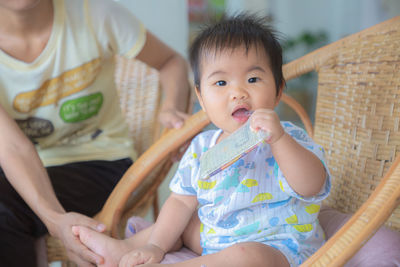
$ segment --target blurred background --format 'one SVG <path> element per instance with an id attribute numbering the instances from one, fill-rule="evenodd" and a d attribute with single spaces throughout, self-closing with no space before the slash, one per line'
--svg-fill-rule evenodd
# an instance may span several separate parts
<path id="1" fill-rule="evenodd" d="M 139 18 L 148 29 L 186 58 L 189 44 L 201 26 L 211 19 L 217 18 L 225 13 L 229 15 L 244 11 L 254 12 L 263 15 L 267 15 L 271 17 L 273 27 L 280 32 L 281 42 L 283 49 L 285 62 L 299 57 L 322 46 L 340 39 L 348 35 L 362 30 L 400 14 L 400 0 L 394 0 L 304 0 L 300 1 L 294 0 L 115 0 L 127 8 Z M 291 81 L 287 85 L 286 92 L 300 102 L 309 114 L 312 120 L 315 107 L 317 81 L 315 74 L 311 73 L 301 78 Z M 278 106 L 277 111 L 282 120 L 290 120 L 302 127 L 295 114 L 283 106 Z M 160 191 L 160 204 L 164 202 L 169 193 L 168 184 L 170 179 L 166 179 Z M 152 220 L 150 212 L 147 219 Z"/>
<path id="2" fill-rule="evenodd" d="M 224 13 L 229 15 L 244 11 L 271 16 L 273 27 L 280 33 L 281 41 L 284 51 L 284 57 L 285 63 L 317 48 L 374 25 L 400 14 L 400 0 L 394 0 L 308 0 L 297 1 L 293 0 L 144 0 L 113 0 L 122 4 L 138 17 L 150 31 L 157 35 L 163 41 L 187 58 L 188 46 L 202 25 L 212 19 L 218 18 Z M 296 98 L 305 108 L 313 121 L 314 105 L 316 98 L 315 90 L 316 86 L 316 76 L 311 73 L 296 80 L 291 81 L 287 84 L 286 93 Z M 302 127 L 295 114 L 280 105 L 277 110 L 282 120 L 290 120 Z"/>

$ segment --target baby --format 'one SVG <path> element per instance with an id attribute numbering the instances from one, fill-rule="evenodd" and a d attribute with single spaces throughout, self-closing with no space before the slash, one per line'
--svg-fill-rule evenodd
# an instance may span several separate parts
<path id="1" fill-rule="evenodd" d="M 194 138 L 182 159 L 170 185 L 172 192 L 165 203 L 155 224 L 144 234 L 139 233 L 124 241 L 113 240 L 82 227 L 73 230 L 84 243 L 105 257 L 106 263 L 112 265 L 119 262 L 119 266 L 135 266 L 141 264 L 156 266 L 163 258 L 166 253 L 180 247 L 183 243 L 201 256 L 169 266 L 299 266 L 324 243 L 324 235 L 317 219 L 321 202 L 330 192 L 330 178 L 328 170 L 324 163 L 323 149 L 319 146 L 301 129 L 289 122 L 281 122 L 274 109 L 278 104 L 285 84 L 282 72 L 282 51 L 273 31 L 264 24 L 263 20 L 251 15 L 242 14 L 230 18 L 226 18 L 202 31 L 191 46 L 190 57 L 194 78 L 196 93 L 202 108 L 219 129 L 203 132 Z M 253 131 L 267 131 L 269 137 L 233 164 L 208 178 L 199 177 L 199 168 L 202 154 L 245 124 L 248 120 Z M 183 234 L 193 238 L 181 238 Z"/>

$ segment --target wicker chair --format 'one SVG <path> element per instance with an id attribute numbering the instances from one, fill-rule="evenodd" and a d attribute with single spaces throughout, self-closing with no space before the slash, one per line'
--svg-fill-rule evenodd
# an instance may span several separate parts
<path id="1" fill-rule="evenodd" d="M 392 229 L 400 231 L 400 153 L 400 133 L 399 129 L 400 111 L 400 16 L 396 17 L 319 49 L 285 66 L 284 70 L 286 79 L 290 79 L 313 70 L 318 71 L 318 91 L 314 132 L 314 140 L 325 148 L 329 167 L 334 179 L 331 194 L 325 204 L 344 212 L 356 213 L 325 245 L 303 264 L 303 266 L 342 266 L 375 232 L 384 223 Z"/>
<path id="2" fill-rule="evenodd" d="M 120 99 L 121 109 L 126 118 L 130 132 L 131 137 L 135 140 L 135 148 L 139 156 L 151 146 L 161 135 L 162 130 L 161 126 L 158 122 L 158 114 L 161 101 L 161 92 L 159 84 L 159 75 L 156 70 L 137 60 L 130 60 L 120 57 L 116 57 L 116 67 L 115 78 Z M 158 210 L 158 201 L 156 192 L 157 188 L 164 178 L 172 165 L 172 161 L 165 159 L 159 166 L 152 171 L 151 176 L 143 183 L 139 187 L 134 194 L 131 194 L 124 208 L 125 216 L 129 217 L 131 213 L 129 211 L 134 210 L 137 215 L 144 216 L 152 204 L 156 217 Z M 63 266 L 76 266 L 72 263 L 67 261 L 67 257 L 64 249 L 59 239 L 47 235 L 46 239 L 47 247 L 47 262 L 62 261 Z M 119 229 L 124 229 L 122 225 Z"/>
<path id="3" fill-rule="evenodd" d="M 302 266 L 342 266 L 373 234 L 384 223 L 393 229 L 400 231 L 400 211 L 397 207 L 400 201 L 400 157 L 396 153 L 400 148 L 399 122 L 400 118 L 400 55 L 400 16 L 392 19 L 319 49 L 284 66 L 285 79 L 289 80 L 314 70 L 318 73 L 318 93 L 314 129 L 303 109 L 289 96 L 284 95 L 282 100 L 297 111 L 310 135 L 325 148 L 327 161 L 333 177 L 332 193 L 325 203 L 343 212 L 355 212 L 352 218 L 309 259 Z M 202 130 L 210 122 L 204 112 L 200 111 L 187 120 L 183 128 L 171 130 L 157 141 L 142 155 L 126 173 L 112 193 L 97 218 L 106 224 L 112 236 L 119 237 L 119 229 L 123 220 L 125 207 L 132 192 L 138 193 L 142 184 L 149 180 L 148 175 L 173 151 Z"/>

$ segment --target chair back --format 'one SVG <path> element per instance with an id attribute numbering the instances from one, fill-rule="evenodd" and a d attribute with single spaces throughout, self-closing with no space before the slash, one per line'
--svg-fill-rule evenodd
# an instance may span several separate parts
<path id="1" fill-rule="evenodd" d="M 136 59 L 127 59 L 117 55 L 116 60 L 115 80 L 120 99 L 121 108 L 129 128 L 130 135 L 133 139 L 136 152 L 140 155 L 149 148 L 152 143 L 160 136 L 160 131 L 161 127 L 158 118 L 158 113 L 161 101 L 161 93 L 159 81 L 159 75 L 158 71 L 150 67 L 146 64 Z"/>
<path id="2" fill-rule="evenodd" d="M 326 201 L 328 205 L 343 212 L 355 212 L 367 199 L 378 184 L 393 162 L 400 149 L 400 134 L 399 130 L 400 110 L 400 17 L 396 17 L 385 22 L 326 46 L 285 66 L 284 71 L 287 80 L 315 69 L 318 73 L 318 90 L 314 129 L 314 140 L 325 148 L 327 162 L 333 178 L 332 191 L 330 196 Z M 400 230 L 400 208 L 398 207 L 389 219 L 387 223 L 391 228 Z M 381 203 L 383 208 L 386 203 Z"/>

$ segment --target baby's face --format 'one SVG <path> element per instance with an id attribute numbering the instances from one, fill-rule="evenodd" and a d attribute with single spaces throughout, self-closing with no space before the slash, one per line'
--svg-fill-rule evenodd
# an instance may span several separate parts
<path id="1" fill-rule="evenodd" d="M 200 93 L 196 89 L 201 106 L 206 112 L 213 123 L 224 131 L 224 136 L 228 135 L 237 129 L 247 121 L 252 111 L 259 109 L 274 109 L 277 105 L 279 101 L 279 96 L 277 96 L 274 77 L 269 64 L 268 59 L 263 49 L 258 49 L 251 47 L 246 54 L 245 46 L 233 49 L 227 49 L 216 53 L 212 52 L 202 57 L 200 69 Z"/>

